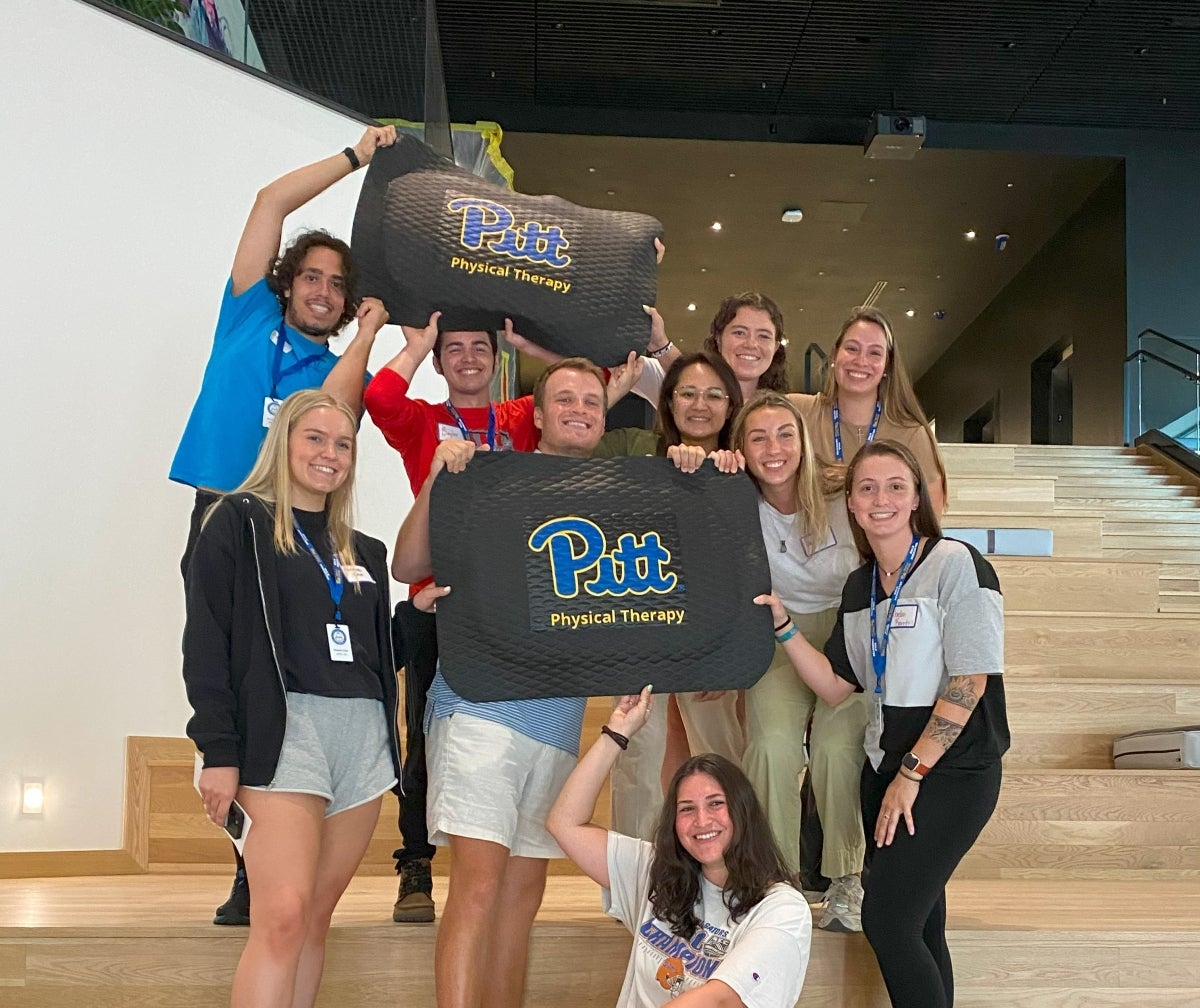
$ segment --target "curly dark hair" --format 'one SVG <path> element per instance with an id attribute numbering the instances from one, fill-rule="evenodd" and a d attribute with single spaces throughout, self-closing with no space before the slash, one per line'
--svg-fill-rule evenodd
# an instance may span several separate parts
<path id="1" fill-rule="evenodd" d="M 650 871 L 649 897 L 656 917 L 669 925 L 676 936 L 690 938 L 701 924 L 694 910 L 700 895 L 701 868 L 696 860 L 684 849 L 677 836 L 675 824 L 679 787 L 684 779 L 700 772 L 711 776 L 723 789 L 734 834 L 724 856 L 728 874 L 723 897 L 733 921 L 738 921 L 765 897 L 769 888 L 777 882 L 800 888 L 788 869 L 776 843 L 763 810 L 746 775 L 725 757 L 711 753 L 693 756 L 680 767 L 670 783 L 654 835 L 654 856 Z"/>
<path id="2" fill-rule="evenodd" d="M 694 364 L 705 364 L 716 372 L 729 397 L 729 411 L 718 436 L 718 448 L 727 449 L 731 447 L 731 434 L 734 420 L 743 405 L 740 385 L 731 367 L 719 353 L 709 349 L 699 351 L 679 356 L 667 370 L 661 387 L 657 409 L 657 423 L 663 454 L 668 446 L 682 444 L 682 437 L 675 422 L 672 408 L 674 390 L 678 386 L 683 370 Z"/>
<path id="3" fill-rule="evenodd" d="M 770 298 L 758 292 L 748 291 L 734 296 L 726 297 L 721 303 L 711 322 L 709 335 L 704 344 L 705 348 L 719 353 L 718 339 L 724 330 L 733 320 L 740 308 L 747 307 L 767 312 L 775 329 L 776 347 L 771 364 L 758 380 L 757 388 L 787 393 L 788 389 L 786 352 L 783 317 L 778 305 Z"/>
<path id="4" fill-rule="evenodd" d="M 308 252 L 315 247 L 326 247 L 337 253 L 342 260 L 342 274 L 345 287 L 345 301 L 341 315 L 330 334 L 335 334 L 356 317 L 358 306 L 356 294 L 357 276 L 350 247 L 343 241 L 323 230 L 317 229 L 302 233 L 275 260 L 266 278 L 268 286 L 275 294 L 282 308 L 286 313 L 288 306 L 286 291 L 292 288 L 296 273 Z"/>

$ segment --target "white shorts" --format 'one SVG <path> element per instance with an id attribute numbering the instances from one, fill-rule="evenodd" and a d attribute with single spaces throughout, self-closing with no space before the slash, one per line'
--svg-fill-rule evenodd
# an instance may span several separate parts
<path id="1" fill-rule="evenodd" d="M 450 835 L 495 842 L 507 848 L 512 856 L 547 859 L 565 857 L 544 826 L 546 817 L 577 760 L 571 753 L 524 736 L 510 728 L 460 711 L 445 718 L 434 718 L 425 742 L 428 765 L 427 822 L 431 843 L 447 847 Z"/>

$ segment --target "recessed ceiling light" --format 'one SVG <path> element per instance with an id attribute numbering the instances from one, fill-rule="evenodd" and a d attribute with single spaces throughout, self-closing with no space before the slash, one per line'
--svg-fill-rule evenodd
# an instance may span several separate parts
<path id="1" fill-rule="evenodd" d="M 1008 188 L 1012 188 L 1014 187 L 1014 183 L 1012 182 L 1008 182 L 1006 186 Z"/>
<path id="2" fill-rule="evenodd" d="M 594 167 L 588 167 L 587 171 L 590 173 L 595 173 L 597 169 Z"/>
<path id="3" fill-rule="evenodd" d="M 729 178 L 736 178 L 736 174 L 737 173 L 731 172 L 727 174 Z"/>
<path id="4" fill-rule="evenodd" d="M 935 279 L 941 280 L 943 275 L 939 274 L 937 275 L 936 275 Z"/>
<path id="5" fill-rule="evenodd" d="M 700 270 L 701 273 L 706 273 L 707 271 L 706 267 L 701 267 Z"/>
<path id="6" fill-rule="evenodd" d="M 964 237 L 968 240 L 974 240 L 976 236 L 976 232 L 973 230 L 969 230 L 965 232 Z"/>
<path id="7" fill-rule="evenodd" d="M 606 191 L 607 195 L 612 196 L 616 194 L 616 190 L 610 189 Z"/>
<path id="8" fill-rule="evenodd" d="M 800 223 L 803 219 L 803 210 L 797 207 L 793 207 L 784 209 L 781 214 L 781 221 L 787 223 Z"/>
<path id="9" fill-rule="evenodd" d="M 915 309 L 908 309 L 905 313 L 907 317 L 915 317 Z"/>
<path id="10" fill-rule="evenodd" d="M 874 177 L 869 177 L 868 180 L 869 183 L 874 183 L 876 182 L 876 178 Z"/>
<path id="11" fill-rule="evenodd" d="M 847 227 L 842 227 L 841 230 L 843 233 L 847 233 L 850 229 Z"/>
<path id="12" fill-rule="evenodd" d="M 722 224 L 718 221 L 714 221 L 711 226 L 711 230 L 718 232 L 722 230 Z"/>
<path id="13" fill-rule="evenodd" d="M 787 338 L 785 337 L 780 340 L 781 345 L 785 347 L 787 347 L 789 342 Z"/>
<path id="14" fill-rule="evenodd" d="M 688 311 L 696 311 L 696 303 L 690 303 L 686 306 Z"/>
<path id="15" fill-rule="evenodd" d="M 904 286 L 898 286 L 897 290 L 900 292 L 905 292 L 907 288 Z"/>
<path id="16" fill-rule="evenodd" d="M 821 270 L 819 270 L 817 275 L 819 276 L 823 276 L 825 275 L 825 271 Z"/>

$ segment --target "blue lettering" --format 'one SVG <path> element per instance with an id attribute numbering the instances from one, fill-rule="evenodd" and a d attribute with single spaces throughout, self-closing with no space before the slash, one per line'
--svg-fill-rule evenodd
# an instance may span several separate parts
<path id="1" fill-rule="evenodd" d="M 462 214 L 461 245 L 473 251 L 478 251 L 486 244 L 489 250 L 505 256 L 555 268 L 562 268 L 570 264 L 571 258 L 562 252 L 570 245 L 559 226 L 543 227 L 539 222 L 530 221 L 516 228 L 513 213 L 501 203 L 481 198 L 461 197 L 450 201 L 446 206 L 450 211 Z"/>
<path id="2" fill-rule="evenodd" d="M 593 597 L 657 594 L 667 594 L 677 587 L 679 577 L 665 568 L 671 559 L 670 553 L 662 546 L 658 532 L 648 532 L 640 538 L 630 532 L 619 535 L 616 549 L 609 553 L 605 534 L 594 522 L 577 516 L 567 516 L 546 521 L 531 533 L 527 544 L 536 552 L 547 550 L 555 594 L 564 599 L 576 598 L 581 588 Z"/>

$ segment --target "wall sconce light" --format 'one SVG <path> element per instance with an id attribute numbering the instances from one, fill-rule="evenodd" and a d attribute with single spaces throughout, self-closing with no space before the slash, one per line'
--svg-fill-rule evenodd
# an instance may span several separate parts
<path id="1" fill-rule="evenodd" d="M 44 809 L 44 781 L 40 778 L 22 778 L 22 792 L 21 815 L 26 816 L 42 816 Z"/>

